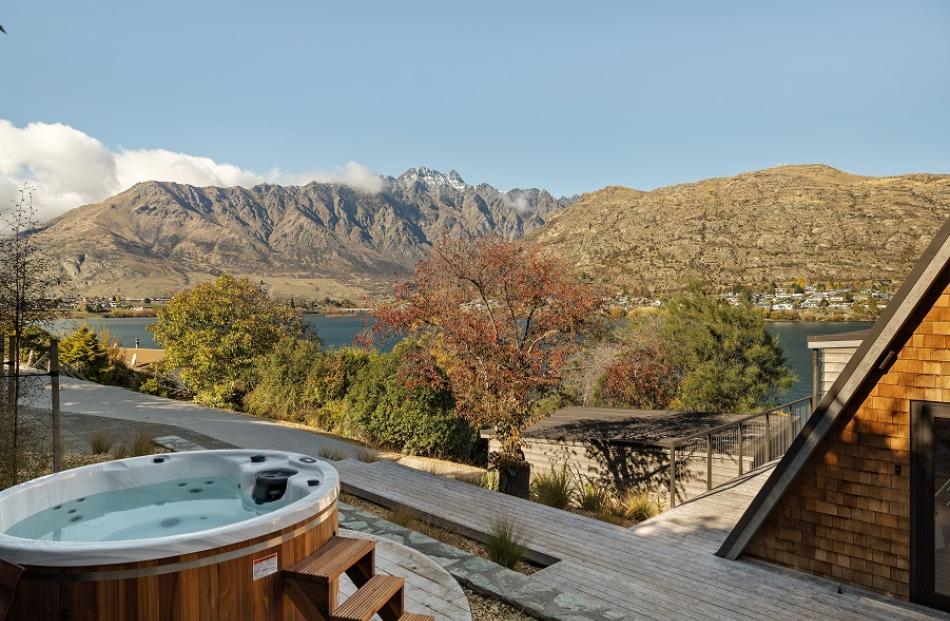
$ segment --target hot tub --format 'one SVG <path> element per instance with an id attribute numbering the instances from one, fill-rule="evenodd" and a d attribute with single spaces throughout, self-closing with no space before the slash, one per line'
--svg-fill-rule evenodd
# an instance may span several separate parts
<path id="1" fill-rule="evenodd" d="M 63 619 L 247 619 L 278 620 L 299 618 L 291 602 L 284 597 L 279 570 L 311 554 L 337 532 L 338 473 L 327 463 L 304 455 L 272 451 L 226 450 L 189 452 L 131 458 L 87 466 L 36 479 L 0 492 L 0 558 L 26 567 L 14 600 L 11 618 L 23 621 Z"/>

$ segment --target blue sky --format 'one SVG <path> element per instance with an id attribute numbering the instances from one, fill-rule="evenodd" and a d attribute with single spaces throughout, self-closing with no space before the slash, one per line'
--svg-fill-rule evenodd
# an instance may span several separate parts
<path id="1" fill-rule="evenodd" d="M 396 174 L 415 164 L 458 170 L 468 182 L 486 181 L 500 187 L 541 186 L 560 194 L 573 194 L 613 184 L 647 188 L 786 163 L 823 162 L 856 173 L 950 172 L 950 1 L 643 2 L 212 2 L 147 2 L 10 0 L 0 5 L 0 21 L 10 34 L 0 37 L 0 117 L 19 129 L 30 123 L 62 123 L 96 139 L 112 151 L 158 149 L 201 156 L 263 174 L 275 168 L 291 173 L 332 169 L 352 161 L 384 174 Z"/>

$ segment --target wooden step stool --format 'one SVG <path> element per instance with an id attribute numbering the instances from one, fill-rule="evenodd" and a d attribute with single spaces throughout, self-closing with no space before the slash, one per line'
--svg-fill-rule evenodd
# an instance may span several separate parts
<path id="1" fill-rule="evenodd" d="M 310 621 L 369 621 L 377 612 L 384 621 L 435 621 L 431 616 L 404 613 L 404 579 L 391 576 L 375 575 L 375 541 L 337 536 L 311 555 L 283 571 L 284 583 L 287 594 L 298 609 Z M 340 575 L 345 573 L 359 589 L 342 604 L 338 605 Z"/>

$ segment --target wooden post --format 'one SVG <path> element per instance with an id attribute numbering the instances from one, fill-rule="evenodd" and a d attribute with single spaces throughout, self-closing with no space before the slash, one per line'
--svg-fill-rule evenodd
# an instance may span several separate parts
<path id="1" fill-rule="evenodd" d="M 713 467 L 712 456 L 712 446 L 713 446 L 711 434 L 707 434 L 706 439 L 707 465 L 706 463 L 707 477 L 707 491 L 712 489 L 712 471 Z"/>
<path id="2" fill-rule="evenodd" d="M 741 422 L 737 424 L 737 433 L 738 455 L 738 474 L 741 476 L 744 472 L 744 461 L 743 448 L 744 441 L 742 428 L 742 424 Z"/>
<path id="3" fill-rule="evenodd" d="M 772 458 L 771 441 L 771 429 L 770 412 L 766 412 L 764 416 L 765 420 L 765 461 L 766 463 L 770 462 Z"/>
<path id="4" fill-rule="evenodd" d="M 6 353 L 4 340 L 0 333 L 0 369 L 2 369 L 2 377 L 0 377 L 0 479 L 6 472 L 6 465 L 5 461 L 7 454 L 8 426 L 7 403 L 3 396 L 3 391 L 5 384 L 8 380 L 7 376 L 8 374 L 5 355 Z"/>
<path id="5" fill-rule="evenodd" d="M 63 448 L 63 442 L 61 425 L 60 404 L 59 368 L 58 349 L 58 339 L 51 339 L 50 346 L 50 368 L 49 372 L 51 385 L 52 438 L 53 442 L 53 471 L 58 472 L 62 470 Z"/>
<path id="6" fill-rule="evenodd" d="M 676 507 L 676 449 L 675 444 L 670 447 L 670 473 L 669 482 L 670 504 L 670 508 Z"/>
<path id="7" fill-rule="evenodd" d="M 820 350 L 816 348 L 813 350 L 812 387 L 812 397 L 811 408 L 812 412 L 819 402 L 821 385 L 821 381 L 820 364 L 821 366 Z"/>
<path id="8" fill-rule="evenodd" d="M 18 434 L 18 391 L 19 373 L 17 356 L 18 352 L 16 335 L 9 335 L 8 339 L 7 370 L 8 415 L 7 424 L 8 428 L 9 442 L 5 448 L 10 460 L 10 479 L 12 484 L 16 484 L 18 480 L 18 461 L 19 457 Z"/>

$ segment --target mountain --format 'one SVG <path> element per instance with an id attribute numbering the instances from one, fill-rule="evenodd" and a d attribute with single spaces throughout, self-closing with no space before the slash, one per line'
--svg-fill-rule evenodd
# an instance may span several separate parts
<path id="1" fill-rule="evenodd" d="M 573 199 L 553 197 L 542 189 L 518 189 L 502 192 L 486 184 L 468 185 L 455 170 L 445 174 L 420 166 L 395 177 L 382 178 L 382 191 L 370 193 L 339 184 L 313 183 L 304 186 L 200 187 L 164 182 L 144 182 L 99 203 L 79 207 L 48 223 L 35 235 L 66 280 L 65 290 L 85 295 L 160 296 L 226 272 L 263 281 L 277 295 L 316 299 L 324 296 L 356 298 L 387 293 L 394 275 L 407 272 L 441 236 L 496 234 L 515 239 L 538 229 L 548 217 L 567 206 Z"/>
<path id="2" fill-rule="evenodd" d="M 742 284 L 761 288 L 772 282 L 787 283 L 803 277 L 811 281 L 853 282 L 874 279 L 900 281 L 950 213 L 950 175 L 920 174 L 886 177 L 854 176 L 824 165 L 785 166 L 646 191 L 614 186 L 584 195 L 568 208 L 551 216 L 546 224 L 532 236 L 593 279 L 635 295 L 652 295 L 678 290 L 691 280 L 702 280 L 722 289 Z"/>

